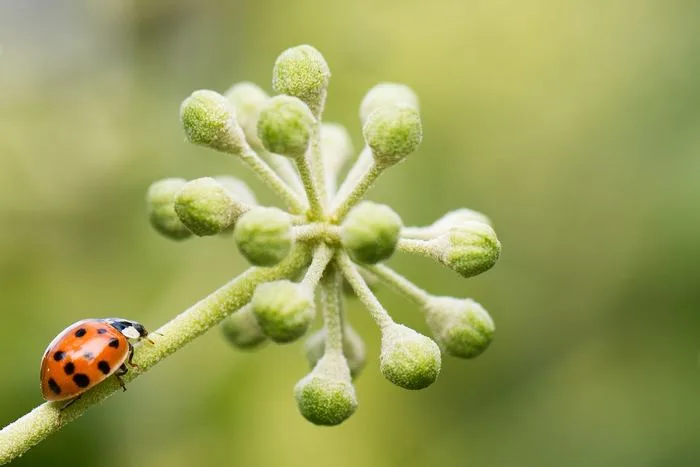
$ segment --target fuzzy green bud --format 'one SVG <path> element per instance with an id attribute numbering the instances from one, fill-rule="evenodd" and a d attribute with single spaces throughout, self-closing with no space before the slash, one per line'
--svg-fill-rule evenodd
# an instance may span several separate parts
<path id="1" fill-rule="evenodd" d="M 491 226 L 492 224 L 491 219 L 483 213 L 466 208 L 461 208 L 454 210 L 447 213 L 431 225 L 431 228 L 445 230 L 457 225 L 469 222 L 480 222 Z"/>
<path id="2" fill-rule="evenodd" d="M 265 91 L 255 84 L 250 82 L 241 82 L 233 85 L 224 95 L 233 106 L 237 120 L 244 133 L 247 140 L 250 145 L 256 148 L 263 147 L 257 135 L 257 123 L 260 111 L 265 104 L 269 97 Z"/>
<path id="3" fill-rule="evenodd" d="M 259 266 L 272 266 L 283 260 L 289 253 L 294 243 L 291 217 L 286 213 L 277 208 L 265 207 L 255 207 L 241 216 L 236 223 L 234 230 L 234 239 L 240 252 L 253 264 Z"/>
<path id="4" fill-rule="evenodd" d="M 199 236 L 205 236 L 217 234 L 232 225 L 238 217 L 251 208 L 250 207 L 233 199 L 225 188 L 213 178 L 205 177 L 190 181 L 181 188 L 176 195 L 174 209 L 183 224 L 193 233 Z"/>
<path id="5" fill-rule="evenodd" d="M 473 358 L 484 352 L 491 342 L 495 329 L 495 324 L 488 312 L 478 303 L 470 299 L 459 299 L 451 297 L 432 297 L 425 306 L 426 321 L 441 348 L 451 355 L 461 358 Z"/>
<path id="6" fill-rule="evenodd" d="M 273 153 L 293 158 L 303 157 L 309 146 L 314 118 L 306 104 L 295 97 L 281 95 L 270 98 L 261 110 L 257 126 L 258 136 L 266 149 Z"/>
<path id="7" fill-rule="evenodd" d="M 387 205 L 364 201 L 353 208 L 346 217 L 341 226 L 341 242 L 355 261 L 372 264 L 388 259 L 394 253 L 402 226 L 401 218 Z"/>
<path id="8" fill-rule="evenodd" d="M 318 362 L 310 374 L 301 379 L 295 386 L 294 391 L 300 413 L 308 420 L 316 425 L 331 426 L 340 424 L 354 413 L 358 405 L 354 388 L 352 384 L 347 361 L 342 355 L 331 353 L 323 356 Z"/>
<path id="9" fill-rule="evenodd" d="M 154 228 L 160 233 L 165 236 L 175 240 L 181 240 L 190 237 L 192 234 L 180 220 L 174 208 L 175 197 L 178 191 L 187 183 L 185 179 L 179 178 L 169 178 L 154 182 L 149 188 L 146 197 L 149 220 Z"/>
<path id="10" fill-rule="evenodd" d="M 434 383 L 438 376 L 441 368 L 441 356 L 439 347 L 433 340 L 403 325 L 393 324 L 382 330 L 382 335 L 380 361 L 380 370 L 386 379 L 403 388 L 412 390 L 423 389 Z"/>
<path id="11" fill-rule="evenodd" d="M 379 83 L 369 90 L 363 99 L 360 108 L 360 118 L 363 125 L 371 113 L 376 110 L 384 106 L 391 105 L 404 104 L 412 107 L 418 110 L 419 106 L 418 98 L 414 91 L 409 87 L 403 84 L 393 83 Z"/>
<path id="12" fill-rule="evenodd" d="M 351 326 L 346 324 L 343 331 L 343 354 L 347 360 L 352 378 L 356 378 L 364 367 L 366 360 L 366 354 L 364 342 L 357 332 Z M 325 353 L 325 347 L 327 335 L 327 331 L 325 327 L 310 336 L 306 341 L 304 347 L 307 360 L 312 369 Z"/>
<path id="13" fill-rule="evenodd" d="M 220 326 L 224 335 L 231 344 L 240 349 L 253 349 L 258 347 L 264 343 L 267 339 L 259 325 L 252 310 L 252 306 L 248 304 L 223 320 Z"/>
<path id="14" fill-rule="evenodd" d="M 238 179 L 238 178 L 226 175 L 216 176 L 213 178 L 226 189 L 233 199 L 249 206 L 257 206 L 258 202 L 252 190 L 248 187 L 246 183 Z"/>
<path id="15" fill-rule="evenodd" d="M 494 230 L 488 225 L 482 222 L 465 222 L 451 228 L 445 233 L 428 242 L 429 248 L 433 251 L 432 256 L 449 268 L 457 272 L 464 277 L 471 277 L 484 272 L 493 267 L 500 255 L 501 245 Z"/>
<path id="16" fill-rule="evenodd" d="M 404 160 L 407 155 L 415 151 L 421 143 L 422 137 L 422 126 L 419 112 L 414 107 L 404 104 L 397 104 L 380 107 L 372 112 L 368 117 L 363 129 L 363 137 L 372 150 L 372 154 L 376 163 L 382 167 L 392 166 Z"/>
<path id="17" fill-rule="evenodd" d="M 229 101 L 221 94 L 208 90 L 197 90 L 182 102 L 179 115 L 187 137 L 191 143 L 211 148 L 223 152 L 234 154 L 240 154 L 248 146 L 245 140 L 245 135 L 236 120 L 233 109 Z"/>
<path id="18" fill-rule="evenodd" d="M 276 92 L 299 98 L 308 105 L 314 116 L 319 117 L 322 112 L 325 101 L 331 74 L 328 65 L 320 52 L 310 45 L 301 45 L 286 50 L 277 58 L 273 70 L 273 88 Z"/>
<path id="19" fill-rule="evenodd" d="M 254 315 L 264 334 L 272 340 L 278 343 L 286 343 L 294 341 L 305 334 L 315 316 L 314 292 L 304 285 L 286 280 L 280 280 L 258 285 L 255 290 L 251 303 Z"/>

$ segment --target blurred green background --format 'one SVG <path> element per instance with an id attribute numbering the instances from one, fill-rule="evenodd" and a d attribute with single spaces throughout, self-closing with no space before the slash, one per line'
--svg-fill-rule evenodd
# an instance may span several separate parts
<path id="1" fill-rule="evenodd" d="M 428 261 L 397 255 L 390 264 L 433 293 L 474 297 L 492 313 L 499 331 L 491 348 L 474 362 L 446 358 L 439 381 L 427 390 L 412 393 L 390 385 L 377 370 L 379 336 L 364 309 L 353 302 L 348 314 L 367 341 L 370 362 L 356 384 L 361 408 L 347 423 L 332 429 L 314 427 L 298 415 L 291 388 L 308 370 L 299 343 L 246 353 L 231 349 L 215 329 L 164 362 L 119 394 L 26 454 L 16 465 L 127 466 L 239 465 L 244 466 L 700 466 L 699 346 L 700 198 L 700 4 L 695 0 L 500 1 L 494 0 L 218 1 L 214 0 L 122 1 L 17 0 L 0 2 L 0 330 L 0 424 L 8 423 L 41 402 L 38 380 L 39 361 L 46 344 L 67 324 L 86 317 L 123 316 L 157 327 L 247 267 L 230 240 L 213 238 L 174 243 L 155 234 L 145 218 L 143 198 L 150 181 L 169 176 L 195 177 L 231 173 L 248 180 L 265 203 L 277 200 L 233 159 L 185 143 L 178 119 L 178 104 L 195 88 L 225 89 L 234 82 L 251 79 L 270 91 L 272 63 L 283 48 L 310 42 L 324 54 L 333 72 L 325 120 L 345 123 L 361 148 L 358 105 L 367 88 L 382 80 L 410 84 L 421 97 L 425 136 L 421 150 L 385 176 L 369 197 L 392 205 L 409 225 L 426 223 L 462 205 L 492 216 L 505 250 L 497 267 L 468 282 Z M 417 308 L 383 288 L 378 295 L 396 319 L 427 333 Z"/>

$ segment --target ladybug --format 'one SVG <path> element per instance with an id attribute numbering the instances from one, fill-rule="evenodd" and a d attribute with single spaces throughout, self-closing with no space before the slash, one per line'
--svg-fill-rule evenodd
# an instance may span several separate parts
<path id="1" fill-rule="evenodd" d="M 76 322 L 57 335 L 48 346 L 41 360 L 40 379 L 43 398 L 49 401 L 76 400 L 85 392 L 114 373 L 123 389 L 127 389 L 119 377 L 128 371 L 125 361 L 133 366 L 132 361 L 134 347 L 129 340 L 137 341 L 149 335 L 144 326 L 137 322 L 119 318 L 108 318 L 104 319 L 88 319 Z"/>

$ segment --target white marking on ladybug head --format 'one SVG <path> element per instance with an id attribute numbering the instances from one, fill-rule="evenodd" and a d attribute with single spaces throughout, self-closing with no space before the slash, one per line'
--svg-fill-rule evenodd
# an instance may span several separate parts
<path id="1" fill-rule="evenodd" d="M 141 335 L 137 329 L 133 326 L 129 326 L 121 330 L 122 334 L 129 339 L 138 339 L 142 336 Z"/>

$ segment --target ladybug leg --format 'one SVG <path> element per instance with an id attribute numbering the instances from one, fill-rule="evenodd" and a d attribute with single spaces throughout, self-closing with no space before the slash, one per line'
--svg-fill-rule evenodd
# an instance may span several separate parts
<path id="1" fill-rule="evenodd" d="M 125 364 L 122 364 L 119 368 L 114 374 L 124 392 L 125 391 L 127 390 L 126 386 L 121 377 L 122 376 L 128 372 L 128 369 Z"/>
<path id="2" fill-rule="evenodd" d="M 59 409 L 61 412 L 68 408 L 71 405 L 77 401 L 82 397 L 82 394 L 74 398 L 69 400 Z"/>
<path id="3" fill-rule="evenodd" d="M 129 345 L 128 364 L 133 367 L 138 369 L 140 367 L 136 364 L 134 364 L 132 360 L 133 360 L 134 348 L 132 344 L 130 342 Z"/>

